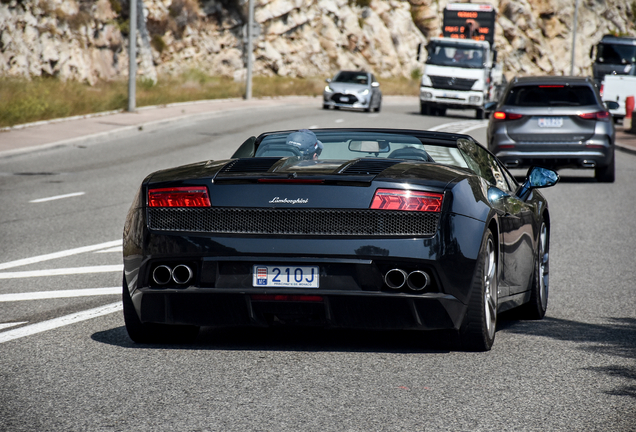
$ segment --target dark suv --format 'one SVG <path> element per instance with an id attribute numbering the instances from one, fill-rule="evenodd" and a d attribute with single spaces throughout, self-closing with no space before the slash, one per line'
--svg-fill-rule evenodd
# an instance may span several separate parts
<path id="1" fill-rule="evenodd" d="M 582 168 L 595 169 L 595 177 L 602 182 L 613 182 L 615 178 L 615 167 L 614 150 L 615 130 L 611 115 L 602 101 L 595 83 L 590 77 L 515 77 L 508 86 L 501 101 L 486 107 L 494 111 L 490 116 L 487 135 L 489 149 L 510 168 L 537 165 L 552 168 Z"/>

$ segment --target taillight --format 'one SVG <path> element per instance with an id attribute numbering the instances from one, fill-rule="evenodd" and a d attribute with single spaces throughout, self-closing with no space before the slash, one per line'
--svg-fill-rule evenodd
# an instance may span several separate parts
<path id="1" fill-rule="evenodd" d="M 610 113 L 607 111 L 599 111 L 597 112 L 589 113 L 585 113 L 579 114 L 579 117 L 589 120 L 595 120 L 608 121 L 610 117 Z"/>
<path id="2" fill-rule="evenodd" d="M 602 98 L 604 89 L 604 84 L 601 84 L 600 89 L 600 95 Z"/>
<path id="3" fill-rule="evenodd" d="M 512 113 L 508 113 L 500 111 L 496 111 L 493 115 L 494 119 L 499 120 L 517 120 L 523 117 L 523 115 L 522 114 Z"/>
<path id="4" fill-rule="evenodd" d="M 416 211 L 431 212 L 440 212 L 443 200 L 443 194 L 427 192 L 393 189 L 378 189 L 375 193 L 370 207 L 371 209 L 388 210 Z"/>
<path id="5" fill-rule="evenodd" d="M 148 207 L 211 207 L 207 186 L 192 186 L 190 187 L 184 187 L 162 188 L 149 189 L 148 194 Z"/>

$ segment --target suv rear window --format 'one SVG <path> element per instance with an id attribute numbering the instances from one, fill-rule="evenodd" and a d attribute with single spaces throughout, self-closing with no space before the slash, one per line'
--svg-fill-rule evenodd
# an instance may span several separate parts
<path id="1" fill-rule="evenodd" d="M 574 106 L 597 105 L 597 100 L 591 87 L 583 85 L 578 86 L 558 85 L 529 85 L 527 86 L 518 86 L 511 89 L 507 96 L 505 105 L 514 106 L 536 107 L 547 106 Z"/>

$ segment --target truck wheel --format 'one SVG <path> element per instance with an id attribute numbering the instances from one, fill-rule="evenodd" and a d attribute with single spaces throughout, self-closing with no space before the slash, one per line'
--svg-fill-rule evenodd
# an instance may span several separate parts
<path id="1" fill-rule="evenodd" d="M 423 115 L 430 115 L 430 107 L 426 104 L 422 102 L 420 102 L 420 114 Z"/>
<path id="2" fill-rule="evenodd" d="M 437 108 L 436 111 L 436 115 L 444 117 L 445 115 L 446 117 L 446 108 Z"/>
<path id="3" fill-rule="evenodd" d="M 475 118 L 478 119 L 484 119 L 485 117 L 484 109 L 482 109 L 478 108 L 477 110 L 476 108 L 476 114 Z"/>

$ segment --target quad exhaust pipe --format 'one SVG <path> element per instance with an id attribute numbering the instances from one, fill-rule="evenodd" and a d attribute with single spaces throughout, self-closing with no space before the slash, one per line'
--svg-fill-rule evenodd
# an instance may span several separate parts
<path id="1" fill-rule="evenodd" d="M 166 285 L 172 281 L 180 285 L 186 284 L 192 280 L 194 275 L 192 270 L 188 265 L 180 264 L 172 268 L 166 265 L 160 265 L 155 268 L 152 273 L 152 278 L 155 283 L 159 285 Z"/>
<path id="2" fill-rule="evenodd" d="M 388 271 L 385 275 L 384 280 L 387 286 L 392 289 L 400 289 L 406 284 L 408 288 L 414 291 L 420 291 L 430 284 L 430 277 L 425 271 L 418 270 L 408 273 L 401 269 L 396 268 Z"/>

